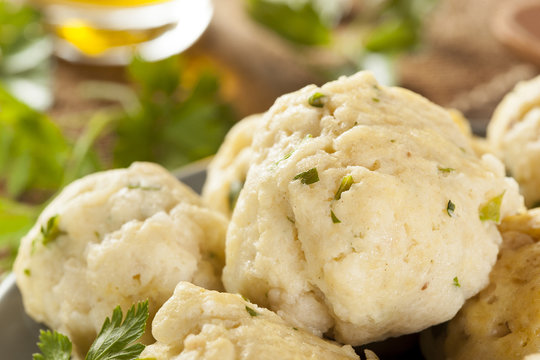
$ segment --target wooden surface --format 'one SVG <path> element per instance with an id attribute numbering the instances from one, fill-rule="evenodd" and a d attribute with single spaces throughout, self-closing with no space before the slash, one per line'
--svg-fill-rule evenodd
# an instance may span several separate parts
<path id="1" fill-rule="evenodd" d="M 398 75 L 401 85 L 419 93 L 439 104 L 459 109 L 480 128 L 484 126 L 495 106 L 517 81 L 530 78 L 538 73 L 538 68 L 515 56 L 496 40 L 491 30 L 491 22 L 498 8 L 511 0 L 442 0 L 426 21 L 424 45 L 414 52 L 400 57 L 398 64 Z M 340 57 L 325 49 L 310 49 L 295 47 L 263 28 L 257 25 L 246 16 L 240 0 L 220 0 L 215 2 L 215 14 L 210 26 L 193 48 L 186 52 L 187 56 L 203 55 L 212 58 L 234 75 L 228 94 L 240 117 L 266 110 L 279 95 L 295 90 L 309 83 L 321 84 L 326 80 L 314 70 L 318 64 L 340 64 Z M 125 81 L 124 69 L 120 67 L 97 67 L 77 65 L 59 61 L 56 66 L 54 91 L 56 100 L 51 112 L 55 117 L 64 118 L 69 114 L 93 111 L 106 104 L 102 102 L 83 98 L 78 90 L 79 85 L 87 80 Z M 75 133 L 80 125 L 62 121 L 62 126 Z"/>

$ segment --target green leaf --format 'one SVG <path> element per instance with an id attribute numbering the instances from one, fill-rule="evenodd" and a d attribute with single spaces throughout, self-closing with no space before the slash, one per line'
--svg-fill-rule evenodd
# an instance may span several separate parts
<path id="1" fill-rule="evenodd" d="M 72 348 L 72 343 L 66 336 L 55 331 L 51 332 L 50 330 L 45 331 L 40 329 L 40 334 L 39 339 L 38 346 L 42 353 L 40 354 L 33 354 L 33 360 L 70 360 L 71 356 Z"/>
<path id="2" fill-rule="evenodd" d="M 272 30 L 284 38 L 295 43 L 306 45 L 322 45 L 330 43 L 331 37 L 331 29 L 324 24 L 320 16 L 315 10 L 311 1 L 307 1 L 303 4 L 293 7 L 285 3 L 266 0 L 247 0 L 247 11 L 252 18 L 261 24 Z"/>
<path id="3" fill-rule="evenodd" d="M 56 215 L 49 218 L 45 226 L 42 226 L 40 230 L 42 238 L 42 242 L 44 246 L 45 246 L 54 241 L 57 237 L 63 233 L 59 228 L 59 215 Z"/>
<path id="4" fill-rule="evenodd" d="M 2 162 L 2 167 L 5 171 L 0 174 L 0 181 L 6 181 L 10 196 L 15 197 L 31 188 L 36 188 L 46 190 L 56 190 L 62 182 L 65 164 L 70 148 L 66 139 L 55 124 L 45 115 L 30 108 L 16 99 L 0 86 L 0 134 L 10 134 L 0 136 L 0 158 Z"/>
<path id="5" fill-rule="evenodd" d="M 301 183 L 307 185 L 315 183 L 319 181 L 318 173 L 316 168 L 311 168 L 313 169 L 308 170 L 297 175 L 292 180 L 296 180 L 300 179 Z"/>
<path id="6" fill-rule="evenodd" d="M 254 317 L 259 315 L 255 310 L 250 307 L 246 305 L 245 308 L 248 313 L 251 317 Z"/>
<path id="7" fill-rule="evenodd" d="M 24 152 L 17 157 L 13 159 L 6 178 L 7 186 L 7 192 L 10 196 L 15 197 L 19 196 L 23 191 L 29 187 L 31 171 L 32 161 L 31 155 L 27 152 Z"/>
<path id="8" fill-rule="evenodd" d="M 454 214 L 455 208 L 455 205 L 450 199 L 447 204 L 447 208 L 446 209 L 447 213 L 451 218 Z"/>
<path id="9" fill-rule="evenodd" d="M 322 108 L 324 105 L 326 101 L 327 96 L 319 92 L 317 92 L 315 93 L 309 97 L 308 101 L 309 105 L 316 107 Z"/>
<path id="10" fill-rule="evenodd" d="M 341 223 L 341 222 L 337 217 L 333 211 L 332 209 L 331 211 L 331 218 L 333 223 Z"/>
<path id="11" fill-rule="evenodd" d="M 503 197 L 506 192 L 502 192 L 500 195 L 496 196 L 491 199 L 486 203 L 480 207 L 479 212 L 479 217 L 481 221 L 492 221 L 498 223 L 500 220 L 500 209 Z"/>
<path id="12" fill-rule="evenodd" d="M 347 175 L 342 178 L 340 185 L 334 197 L 335 200 L 339 200 L 341 198 L 341 194 L 344 192 L 349 190 L 354 183 L 354 179 L 351 175 Z"/>
<path id="13" fill-rule="evenodd" d="M 220 82 L 216 72 L 209 68 L 203 70 L 195 77 L 196 81 L 188 89 L 179 80 L 184 72 L 180 57 L 173 57 L 164 62 L 149 63 L 134 59 L 132 72 L 139 75 L 133 77 L 139 90 L 138 95 L 141 107 L 136 111 L 117 118 L 116 139 L 114 151 L 114 166 L 124 167 L 135 161 L 150 161 L 157 162 L 171 169 L 202 158 L 214 154 L 217 150 L 229 128 L 233 125 L 235 118 L 231 106 L 222 99 L 220 93 Z M 155 74 L 156 78 L 147 78 L 146 74 Z M 171 76 L 176 80 L 170 81 Z"/>
<path id="14" fill-rule="evenodd" d="M 35 222 L 41 209 L 39 206 L 33 206 L 20 204 L 5 198 L 0 197 L 0 251 L 6 255 L 0 258 L 0 273 L 10 270 L 16 255 L 20 240 L 31 228 Z"/>
<path id="15" fill-rule="evenodd" d="M 458 278 L 457 276 L 453 278 L 453 285 L 457 287 L 461 287 L 460 283 L 459 282 Z"/>
<path id="16" fill-rule="evenodd" d="M 444 168 L 445 167 L 438 166 L 438 170 L 442 173 L 450 173 L 454 171 L 456 170 L 453 168 L 448 167 Z"/>
<path id="17" fill-rule="evenodd" d="M 122 322 L 123 314 L 119 305 L 113 311 L 112 317 L 106 319 L 99 334 L 90 348 L 85 360 L 132 360 L 137 358 L 144 349 L 145 345 L 139 344 L 132 344 L 144 334 L 147 319 L 149 315 L 148 308 L 148 300 L 132 306 L 128 311 L 124 320 Z"/>
<path id="18" fill-rule="evenodd" d="M 374 29 L 366 39 L 364 45 L 367 50 L 377 52 L 400 51 L 409 48 L 418 42 L 419 32 L 418 31 L 419 26 L 417 22 L 409 19 L 391 19 L 383 23 Z"/>
<path id="19" fill-rule="evenodd" d="M 131 79 L 138 87 L 143 97 L 154 97 L 156 93 L 161 93 L 165 95 L 171 95 L 177 90 L 180 82 L 181 69 L 178 56 L 174 56 L 155 62 L 146 62 L 136 55 L 128 67 L 128 74 Z"/>

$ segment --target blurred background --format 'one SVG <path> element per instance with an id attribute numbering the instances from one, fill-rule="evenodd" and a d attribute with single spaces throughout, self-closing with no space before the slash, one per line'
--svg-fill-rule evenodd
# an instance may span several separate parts
<path id="1" fill-rule="evenodd" d="M 459 109 L 469 119 L 476 134 L 482 135 L 496 104 L 519 81 L 534 77 L 539 70 L 534 52 L 534 37 L 540 38 L 540 17 L 534 18 L 532 8 L 522 12 L 523 2 L 508 0 L 200 0 L 36 0 L 29 2 L 0 0 L 0 274 L 10 268 L 19 239 L 31 227 L 42 208 L 64 185 L 88 173 L 127 165 L 136 160 L 157 162 L 173 170 L 214 154 L 229 128 L 244 116 L 267 110 L 277 97 L 311 83 L 320 84 L 363 69 L 372 70 L 381 83 L 406 87 L 443 106 Z"/>

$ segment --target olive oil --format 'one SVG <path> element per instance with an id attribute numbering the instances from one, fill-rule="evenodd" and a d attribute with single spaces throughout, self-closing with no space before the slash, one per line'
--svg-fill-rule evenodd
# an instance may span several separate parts
<path id="1" fill-rule="evenodd" d="M 188 47 L 200 36 L 207 26 L 212 16 L 213 9 L 211 0 L 33 0 L 35 4 L 43 9 L 48 28 L 55 37 L 55 51 L 58 56 L 70 61 L 111 65 L 122 65 L 128 63 L 135 52 L 148 61 L 158 60 L 182 51 Z"/>

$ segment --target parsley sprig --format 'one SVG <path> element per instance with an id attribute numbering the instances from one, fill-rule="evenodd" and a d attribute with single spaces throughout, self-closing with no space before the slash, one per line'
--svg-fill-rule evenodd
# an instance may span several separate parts
<path id="1" fill-rule="evenodd" d="M 144 301 L 132 306 L 127 312 L 124 321 L 121 308 L 118 305 L 113 311 L 112 317 L 106 319 L 98 335 L 86 355 L 85 360 L 132 360 L 137 359 L 145 347 L 143 344 L 135 343 L 144 333 L 149 314 L 148 309 L 148 301 Z M 57 332 L 45 331 L 42 330 L 40 334 L 40 342 L 37 344 L 43 354 L 33 354 L 33 360 L 69 360 L 71 356 L 72 344 L 70 340 L 65 336 Z"/>
<path id="2" fill-rule="evenodd" d="M 300 173 L 293 178 L 293 182 L 295 180 L 300 180 L 301 184 L 309 185 L 315 183 L 319 181 L 319 178 L 318 173 L 316 167 L 311 169 L 304 172 Z"/>

